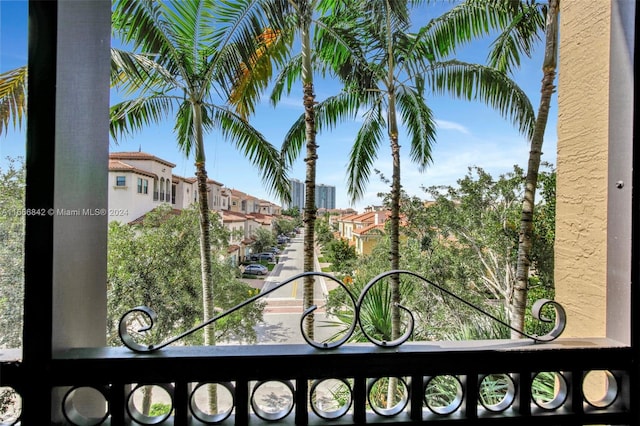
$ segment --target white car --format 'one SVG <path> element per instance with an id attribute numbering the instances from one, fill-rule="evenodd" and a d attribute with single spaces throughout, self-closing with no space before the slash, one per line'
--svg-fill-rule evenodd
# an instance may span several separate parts
<path id="1" fill-rule="evenodd" d="M 244 269 L 244 273 L 246 274 L 259 275 L 266 275 L 268 272 L 268 268 L 263 265 L 259 264 L 248 264 Z"/>

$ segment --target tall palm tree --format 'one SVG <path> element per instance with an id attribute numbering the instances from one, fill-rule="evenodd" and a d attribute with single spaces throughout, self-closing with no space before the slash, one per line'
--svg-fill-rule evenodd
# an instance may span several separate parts
<path id="1" fill-rule="evenodd" d="M 527 298 L 532 242 L 535 196 L 544 138 L 552 97 L 557 66 L 557 47 L 559 0 L 540 2 L 536 0 L 467 0 L 454 8 L 439 21 L 437 31 L 440 37 L 453 50 L 457 44 L 469 42 L 472 38 L 490 34 L 492 30 L 498 32 L 488 56 L 488 65 L 506 73 L 513 73 L 520 63 L 521 55 L 531 56 L 536 41 L 541 39 L 540 34 L 544 33 L 544 57 L 542 66 L 543 74 L 538 111 L 532 131 L 528 135 L 530 142 L 530 150 L 525 181 L 525 191 L 522 203 L 514 291 L 508 303 L 511 327 L 523 331 Z M 522 337 L 516 332 L 512 332 L 512 338 Z"/>
<path id="2" fill-rule="evenodd" d="M 528 131 L 533 124 L 533 111 L 525 94 L 503 73 L 487 67 L 453 60 L 441 60 L 451 51 L 437 39 L 435 20 L 414 33 L 410 32 L 410 4 L 420 1 L 385 0 L 373 2 L 334 0 L 333 13 L 325 24 L 339 35 L 332 37 L 322 31 L 317 34 L 320 47 L 315 52 L 326 62 L 332 64 L 334 72 L 339 75 L 345 87 L 344 93 L 316 105 L 317 128 L 334 126 L 337 120 L 355 116 L 359 110 L 365 109 L 363 125 L 357 135 L 349 157 L 347 168 L 348 191 L 353 201 L 362 197 L 385 133 L 389 142 L 393 167 L 391 181 L 390 254 L 391 269 L 399 269 L 401 171 L 400 162 L 400 130 L 403 125 L 410 139 L 410 158 L 423 170 L 431 163 L 431 148 L 435 142 L 436 126 L 425 96 L 426 87 L 430 83 L 432 90 L 470 99 L 478 99 L 490 105 Z M 401 335 L 399 276 L 392 275 L 390 280 L 392 307 L 392 341 Z M 298 119 L 297 127 L 290 132 L 293 138 L 300 139 L 302 121 Z M 290 150 L 287 155 L 294 156 L 296 150 Z"/>
<path id="3" fill-rule="evenodd" d="M 0 74 L 0 136 L 4 130 L 8 130 L 9 124 L 12 123 L 14 128 L 20 128 L 24 117 L 26 119 L 27 81 L 27 67 L 23 66 Z"/>
<path id="4" fill-rule="evenodd" d="M 300 53 L 291 57 L 287 63 L 283 65 L 276 79 L 271 97 L 272 102 L 275 106 L 280 100 L 285 89 L 291 91 L 293 81 L 300 80 L 302 84 L 304 113 L 285 137 L 282 148 L 283 159 L 290 165 L 305 146 L 306 152 L 304 160 L 306 165 L 305 182 L 305 198 L 303 216 L 304 230 L 304 252 L 303 267 L 305 272 L 314 271 L 314 260 L 316 209 L 315 195 L 316 177 L 316 166 L 318 157 L 316 135 L 320 129 L 316 121 L 316 99 L 314 85 L 314 73 L 326 69 L 326 62 L 320 62 L 316 52 L 319 27 L 331 37 L 335 35 L 323 20 L 332 13 L 332 0 L 281 0 L 289 6 L 288 20 L 282 22 L 285 26 L 280 31 L 293 31 L 300 37 Z M 311 307 L 314 301 L 314 277 L 305 276 L 303 286 L 303 306 L 305 310 Z M 314 318 L 312 314 L 305 317 L 305 334 L 313 340 L 314 334 Z M 344 109 L 336 107 L 331 111 L 335 118 Z"/>
<path id="5" fill-rule="evenodd" d="M 171 118 L 175 120 L 174 129 L 178 145 L 187 156 L 194 155 L 196 171 L 200 217 L 200 243 L 204 313 L 204 322 L 214 316 L 214 296 L 212 292 L 212 276 L 210 218 L 207 197 L 207 179 L 204 134 L 215 129 L 261 170 L 265 184 L 279 196 L 286 198 L 288 193 L 288 181 L 277 150 L 254 128 L 246 121 L 246 114 L 252 111 L 257 92 L 249 90 L 234 111 L 227 102 L 232 93 L 240 68 L 256 64 L 257 52 L 270 47 L 263 34 L 268 25 L 268 10 L 262 7 L 270 3 L 250 1 L 220 2 L 212 0 L 173 1 L 129 0 L 117 0 L 114 5 L 112 28 L 124 43 L 132 46 L 135 53 L 112 49 L 112 81 L 130 98 L 111 107 L 111 133 L 114 138 L 130 134 L 143 127 Z M 214 344 L 214 328 L 208 326 L 205 331 L 205 344 Z"/>

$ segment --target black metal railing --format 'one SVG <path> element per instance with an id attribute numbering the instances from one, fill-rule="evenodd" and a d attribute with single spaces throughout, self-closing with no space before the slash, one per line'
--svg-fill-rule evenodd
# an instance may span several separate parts
<path id="1" fill-rule="evenodd" d="M 170 347 L 154 353 L 137 354 L 123 348 L 75 349 L 55 354 L 51 367 L 51 377 L 41 378 L 37 383 L 65 396 L 57 407 L 68 424 L 85 425 L 161 424 L 188 425 L 221 423 L 241 425 L 273 422 L 291 424 L 372 424 L 392 421 L 409 424 L 493 424 L 499 419 L 501 424 L 632 424 L 629 393 L 631 354 L 628 348 L 607 346 L 607 341 L 567 340 L 543 345 L 526 344 L 516 341 L 496 341 L 472 344 L 435 342 L 428 344 L 407 344 L 395 349 L 381 348 L 374 345 L 346 345 L 331 351 L 323 351 L 301 345 L 186 347 Z M 160 416 L 145 416 L 133 402 L 139 394 L 141 385 L 157 385 L 165 393 L 169 409 Z M 387 377 L 398 377 L 403 396 L 393 407 L 377 407 L 372 398 L 375 381 Z M 196 396 L 202 384 L 218 383 L 220 398 L 232 401 L 220 409 L 220 413 L 206 414 L 208 408 L 198 405 Z M 533 396 L 532 383 L 540 372 L 553 372 L 558 383 L 556 396 L 551 401 L 538 401 Z M 457 389 L 449 404 L 430 403 L 426 390 L 435 378 L 448 378 Z M 319 403 L 318 390 L 329 379 L 345 384 L 348 391 L 336 407 L 328 408 Z M 10 386 L 19 391 L 28 382 L 27 372 L 20 363 L 2 364 L 2 386 Z M 483 382 L 488 375 L 501 377 L 506 390 L 498 403 L 488 403 L 482 399 Z M 73 399 L 89 389 L 93 390 L 102 402 L 103 411 L 87 418 Z M 607 391 L 600 397 L 589 399 L 582 382 L 590 371 L 600 371 L 607 381 Z"/>
<path id="2" fill-rule="evenodd" d="M 299 424 L 469 424 L 633 424 L 631 391 L 635 368 L 632 349 L 606 339 L 559 339 L 566 319 L 562 307 L 551 301 L 540 302 L 538 307 L 550 304 L 556 312 L 553 330 L 543 336 L 523 335 L 526 339 L 453 342 L 406 342 L 413 330 L 413 315 L 401 305 L 409 320 L 404 336 L 392 341 L 379 340 L 365 333 L 368 343 L 346 344 L 356 327 L 364 328 L 359 314 L 364 297 L 380 281 L 393 274 L 407 275 L 432 286 L 496 321 L 501 321 L 428 280 L 408 271 L 389 271 L 372 279 L 356 299 L 338 279 L 326 274 L 313 272 L 295 276 L 182 334 L 152 345 L 137 343 L 130 331 L 131 319 L 142 313 L 150 322 L 138 332 L 151 329 L 156 319 L 153 311 L 145 307 L 134 308 L 123 316 L 120 323 L 120 335 L 126 347 L 71 349 L 54 353 L 48 376 L 33 380 L 30 367 L 19 362 L 0 363 L 0 386 L 11 388 L 20 394 L 34 384 L 50 390 L 58 418 L 68 425 L 108 425 Z M 308 345 L 274 345 L 176 346 L 183 338 L 306 275 L 332 280 L 346 290 L 353 305 L 354 322 L 341 339 L 318 343 L 304 334 L 302 323 L 317 307 L 306 309 L 300 317 L 300 330 Z M 162 394 L 163 410 L 150 412 L 139 404 L 150 388 L 154 395 Z M 209 406 L 210 389 L 215 389 L 216 411 Z M 2 424 L 19 424 L 18 415 Z M 539 393 L 541 381 L 546 381 L 546 392 Z M 595 385 L 589 378 L 595 376 Z"/>

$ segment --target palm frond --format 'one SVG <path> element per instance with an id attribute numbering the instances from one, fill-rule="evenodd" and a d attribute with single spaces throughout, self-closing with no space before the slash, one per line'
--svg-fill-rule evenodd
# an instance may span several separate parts
<path id="1" fill-rule="evenodd" d="M 504 73 L 493 68 L 475 64 L 470 64 L 459 61 L 453 60 L 434 64 L 430 71 L 431 86 L 435 93 L 441 94 L 448 93 L 458 98 L 469 100 L 479 100 L 494 108 L 504 117 L 508 119 L 517 127 L 520 132 L 530 138 L 532 134 L 535 122 L 535 112 L 528 97 L 520 87 Z"/>
<path id="2" fill-rule="evenodd" d="M 235 75 L 230 76 L 229 84 L 223 83 L 223 87 L 230 85 L 229 103 L 236 107 L 236 112 L 245 118 L 254 111 L 256 103 L 260 101 L 260 96 L 267 87 L 274 71 L 273 63 L 286 64 L 285 60 L 291 47 L 292 38 L 290 34 L 284 34 L 278 31 L 267 28 L 259 35 L 258 46 L 248 63 L 242 62 Z M 223 81 L 225 76 L 221 76 Z"/>
<path id="3" fill-rule="evenodd" d="M 358 113 L 358 109 L 362 102 L 361 96 L 356 92 L 343 92 L 339 94 L 328 98 L 314 107 L 315 115 L 316 131 L 320 133 L 325 129 L 332 129 L 339 123 L 356 119 Z M 285 136 L 281 149 L 281 155 L 284 161 L 287 166 L 291 165 L 297 159 L 303 148 L 306 141 L 305 128 L 305 116 L 303 112 L 289 130 Z"/>
<path id="4" fill-rule="evenodd" d="M 3 130 L 7 131 L 10 123 L 12 123 L 14 128 L 21 128 L 21 124 L 25 115 L 27 103 L 27 78 L 28 68 L 24 66 L 0 74 L 0 136 Z"/>
<path id="5" fill-rule="evenodd" d="M 175 76 L 158 63 L 149 55 L 127 52 L 119 49 L 111 48 L 111 85 L 117 87 L 126 94 L 132 94 L 145 91 L 160 92 L 166 89 L 186 89 L 182 83 L 175 79 Z"/>
<path id="6" fill-rule="evenodd" d="M 298 54 L 290 59 L 287 63 L 280 67 L 280 70 L 278 74 L 274 79 L 272 91 L 270 98 L 272 105 L 276 106 L 281 99 L 283 93 L 290 94 L 294 83 L 301 79 L 302 65 L 302 55 Z"/>
<path id="7" fill-rule="evenodd" d="M 404 124 L 408 130 L 411 141 L 410 159 L 418 165 L 422 172 L 432 162 L 432 147 L 436 140 L 436 127 L 432 112 L 418 91 L 403 86 L 398 90 L 397 97 L 397 104 L 401 114 Z"/>
<path id="8" fill-rule="evenodd" d="M 347 190 L 351 201 L 356 201 L 364 195 L 365 189 L 369 179 L 374 161 L 377 157 L 377 153 L 380 143 L 383 139 L 383 132 L 386 127 L 386 123 L 381 110 L 381 105 L 378 103 L 371 108 L 364 116 L 364 122 L 356 137 L 354 144 L 350 152 L 349 161 L 347 167 Z"/>
<path id="9" fill-rule="evenodd" d="M 166 68 L 173 74 L 187 75 L 184 69 L 178 69 L 184 65 L 180 52 L 175 47 L 175 36 L 172 29 L 172 23 L 167 22 L 167 17 L 162 13 L 166 11 L 162 3 L 152 0 L 115 0 L 112 15 L 112 29 L 124 43 L 133 45 L 134 50 L 155 55 L 155 60 Z"/>
<path id="10" fill-rule="evenodd" d="M 135 131 L 145 126 L 156 123 L 161 123 L 166 120 L 173 110 L 173 103 L 176 99 L 170 96 L 162 95 L 153 95 L 148 97 L 143 97 L 131 100 L 124 101 L 115 105 L 110 108 L 110 132 L 112 137 L 116 141 L 122 136 L 131 134 Z"/>
<path id="11" fill-rule="evenodd" d="M 251 161 L 251 163 L 259 169 L 266 187 L 283 201 L 289 201 L 290 195 L 290 188 L 286 169 L 280 159 L 279 151 L 265 139 L 263 135 L 250 125 L 240 116 L 229 109 L 211 105 L 211 124 L 219 129 L 225 139 L 231 141 L 240 152 Z"/>
<path id="12" fill-rule="evenodd" d="M 544 15 L 537 5 L 528 5 L 519 12 L 493 42 L 488 57 L 488 65 L 510 74 L 513 68 L 519 67 L 520 63 L 520 53 L 524 54 L 530 58 L 535 43 L 541 40 L 541 35 L 544 31 L 545 25 L 545 20 Z"/>
<path id="13" fill-rule="evenodd" d="M 458 46 L 466 44 L 477 38 L 489 35 L 491 31 L 500 30 L 507 27 L 517 12 L 517 8 L 513 7 L 512 0 L 466 0 L 438 17 L 431 20 L 422 30 L 421 38 L 432 47 L 432 51 L 440 60 L 452 54 Z"/>

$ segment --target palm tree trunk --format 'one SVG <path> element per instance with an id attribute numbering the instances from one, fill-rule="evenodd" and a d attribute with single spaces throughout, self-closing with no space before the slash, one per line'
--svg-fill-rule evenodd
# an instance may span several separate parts
<path id="1" fill-rule="evenodd" d="M 516 280 L 513 293 L 511 315 L 511 326 L 519 330 L 524 330 L 525 311 L 527 299 L 531 249 L 532 245 L 533 219 L 537 182 L 545 130 L 550 107 L 551 97 L 555 88 L 554 83 L 556 72 L 556 61 L 558 24 L 559 0 L 550 0 L 547 14 L 546 27 L 545 55 L 543 66 L 543 76 L 539 108 L 532 138 L 525 184 L 525 191 L 521 215 L 517 261 Z M 518 338 L 523 337 L 518 333 L 512 330 L 512 338 Z"/>
<path id="2" fill-rule="evenodd" d="M 307 5 L 307 12 L 302 18 L 302 44 L 303 66 L 302 71 L 303 93 L 303 101 L 305 112 L 306 142 L 306 155 L 305 160 L 306 166 L 305 189 L 305 207 L 303 217 L 305 231 L 304 242 L 304 272 L 314 271 L 314 257 L 316 208 L 315 201 L 316 167 L 317 153 L 315 115 L 314 107 L 316 103 L 314 91 L 313 76 L 311 65 L 311 49 L 310 28 L 311 18 L 309 5 Z M 314 301 L 314 279 L 311 275 L 304 278 L 303 293 L 303 305 L 304 309 L 311 307 Z M 305 318 L 305 333 L 309 338 L 314 339 L 314 322 L 313 313 Z"/>
<path id="3" fill-rule="evenodd" d="M 210 231 L 211 227 L 210 220 L 210 214 L 208 205 L 207 174 L 205 166 L 206 157 L 204 151 L 202 116 L 202 106 L 196 102 L 193 106 L 194 125 L 196 160 L 196 175 L 197 179 L 200 223 L 200 248 L 202 281 L 203 321 L 205 322 L 214 317 L 214 300 L 212 274 L 212 256 Z M 208 388 L 209 400 L 209 407 L 212 413 L 217 413 L 217 387 L 211 384 Z M 204 328 L 204 345 L 215 345 L 215 326 L 212 324 Z"/>

